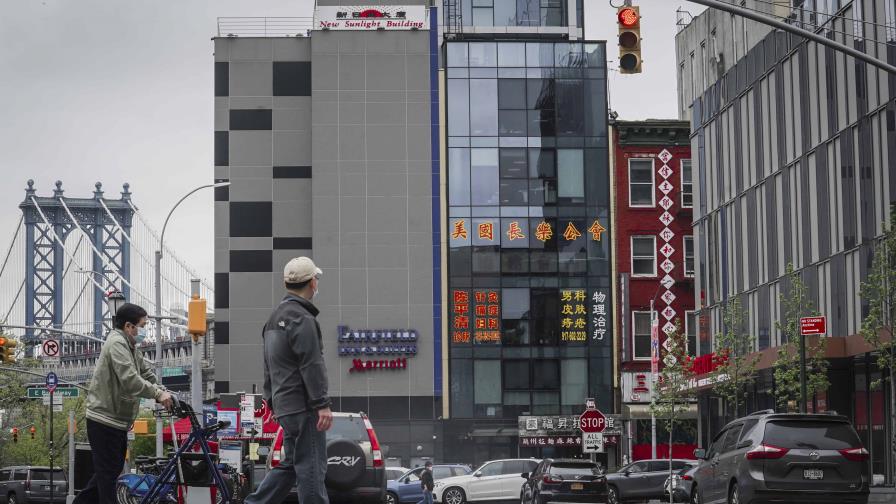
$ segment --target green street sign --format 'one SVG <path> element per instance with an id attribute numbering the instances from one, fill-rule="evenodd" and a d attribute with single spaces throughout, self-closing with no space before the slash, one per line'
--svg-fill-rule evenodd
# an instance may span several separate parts
<path id="1" fill-rule="evenodd" d="M 54 397 L 71 398 L 75 398 L 80 396 L 80 390 L 75 387 L 57 387 L 54 392 Z M 45 387 L 41 386 L 42 387 L 31 387 L 27 388 L 27 398 L 32 398 L 39 399 L 45 397 L 49 397 L 49 392 Z"/>

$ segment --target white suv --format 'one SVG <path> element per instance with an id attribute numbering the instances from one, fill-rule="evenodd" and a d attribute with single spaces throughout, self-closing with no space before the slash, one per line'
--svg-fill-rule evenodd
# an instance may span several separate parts
<path id="1" fill-rule="evenodd" d="M 531 473 L 538 464 L 540 460 L 532 459 L 506 459 L 486 462 L 469 475 L 446 478 L 435 482 L 434 498 L 436 502 L 448 504 L 461 504 L 469 502 L 519 500 L 522 485 L 526 482 L 522 477 L 522 473 Z"/>

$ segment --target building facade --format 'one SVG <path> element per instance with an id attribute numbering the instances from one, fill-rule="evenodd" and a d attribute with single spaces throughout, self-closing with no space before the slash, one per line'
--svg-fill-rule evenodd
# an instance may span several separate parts
<path id="1" fill-rule="evenodd" d="M 323 271 L 317 304 L 334 410 L 365 412 L 372 417 L 390 457 L 410 461 L 439 456 L 435 418 L 441 417 L 441 313 L 439 148 L 437 123 L 438 93 L 432 93 L 437 59 L 436 32 L 422 1 L 377 9 L 384 17 L 320 0 L 313 30 L 298 37 L 220 37 L 215 39 L 216 95 L 215 101 L 216 181 L 231 181 L 229 188 L 218 190 L 216 205 L 216 286 L 224 295 L 217 296 L 217 351 L 216 392 L 259 391 L 263 380 L 261 329 L 272 309 L 284 296 L 282 269 L 290 257 L 309 255 Z M 355 19 L 384 24 L 401 18 L 403 27 L 384 29 L 344 26 Z"/>
<path id="2" fill-rule="evenodd" d="M 652 458 L 653 430 L 649 408 L 652 397 L 652 364 L 654 356 L 651 335 L 651 320 L 658 320 L 658 344 L 663 345 L 666 335 L 677 330 L 687 334 L 689 354 L 696 353 L 696 318 L 694 310 L 694 246 L 691 223 L 693 202 L 689 122 L 669 120 L 642 121 L 614 121 L 611 126 L 613 143 L 615 256 L 618 276 L 617 289 L 620 351 L 617 355 L 620 366 L 620 396 L 621 412 L 626 420 L 625 452 L 634 460 Z M 685 416 L 690 417 L 674 434 L 673 455 L 690 458 L 696 445 L 696 407 Z M 657 456 L 668 456 L 668 436 L 657 423 Z M 656 353 L 657 368 L 664 366 Z"/>
<path id="3" fill-rule="evenodd" d="M 680 32 L 677 39 L 681 117 L 691 119 L 694 198 L 695 270 L 697 306 L 700 311 L 699 353 L 712 351 L 712 335 L 722 330 L 722 307 L 736 295 L 748 313 L 745 329 L 755 337 L 763 369 L 748 402 L 748 410 L 775 407 L 772 371 L 775 349 L 785 342 L 778 327 L 783 311 L 780 296 L 789 292 L 786 270 L 790 264 L 809 287 L 808 307 L 827 317 L 830 389 L 811 398 L 810 410 L 833 409 L 851 418 L 871 456 L 874 481 L 892 483 L 890 412 L 887 386 L 873 391 L 868 384 L 880 377 L 858 332 L 868 306 L 858 293 L 872 260 L 871 247 L 889 220 L 889 209 L 896 199 L 896 137 L 892 118 L 896 112 L 894 81 L 886 73 L 829 48 L 786 33 L 750 28 L 729 15 L 707 11 Z M 888 45 L 896 39 L 896 10 L 891 2 L 859 1 L 805 2 L 792 12 L 792 22 L 878 58 L 893 61 Z M 701 397 L 703 446 L 724 420 L 711 397 Z M 716 40 L 732 40 L 731 49 L 717 46 Z M 718 74 L 701 70 L 716 67 Z"/>
<path id="4" fill-rule="evenodd" d="M 613 309 L 605 44 L 582 41 L 583 1 L 439 2 L 441 9 L 422 0 L 362 2 L 366 7 L 344 6 L 333 0 L 317 0 L 314 24 L 289 36 L 222 36 L 216 38 L 215 179 L 232 183 L 216 197 L 216 389 L 218 393 L 259 390 L 262 383 L 261 327 L 283 294 L 282 267 L 292 256 L 309 255 L 324 272 L 317 304 L 335 409 L 369 413 L 390 459 L 413 465 L 425 458 L 473 463 L 499 457 L 581 453 L 581 447 L 521 447 L 518 424 L 521 415 L 578 416 L 591 396 L 604 412 L 613 412 Z"/>

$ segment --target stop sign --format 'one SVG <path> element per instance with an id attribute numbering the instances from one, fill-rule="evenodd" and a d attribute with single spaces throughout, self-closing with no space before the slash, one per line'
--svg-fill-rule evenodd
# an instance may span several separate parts
<path id="1" fill-rule="evenodd" d="M 580 417 L 579 425 L 582 432 L 591 433 L 598 433 L 603 432 L 606 426 L 606 418 L 599 410 L 593 409 L 588 409 Z"/>

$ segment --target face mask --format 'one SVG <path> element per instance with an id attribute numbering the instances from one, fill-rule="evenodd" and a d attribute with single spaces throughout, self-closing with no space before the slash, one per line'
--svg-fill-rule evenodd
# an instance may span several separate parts
<path id="1" fill-rule="evenodd" d="M 319 292 L 319 288 L 315 288 L 313 292 L 312 299 L 314 299 L 318 296 Z"/>
<path id="2" fill-rule="evenodd" d="M 146 337 L 147 335 L 147 331 L 145 327 L 138 327 L 137 333 L 135 337 L 135 342 L 138 344 L 142 342 Z"/>

